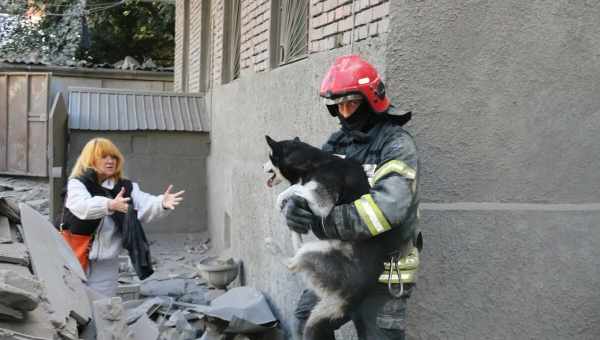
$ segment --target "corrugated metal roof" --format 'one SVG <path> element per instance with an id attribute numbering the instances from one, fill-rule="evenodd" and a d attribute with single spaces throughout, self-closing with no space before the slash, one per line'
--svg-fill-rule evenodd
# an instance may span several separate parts
<path id="1" fill-rule="evenodd" d="M 133 91 L 117 89 L 70 87 L 69 92 L 69 129 L 90 130 L 121 131 L 144 130 L 209 132 L 208 118 L 202 95 L 167 92 Z"/>

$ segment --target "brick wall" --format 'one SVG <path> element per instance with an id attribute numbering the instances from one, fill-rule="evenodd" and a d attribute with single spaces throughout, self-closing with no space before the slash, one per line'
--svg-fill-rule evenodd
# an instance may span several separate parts
<path id="1" fill-rule="evenodd" d="M 270 21 L 271 1 L 267 0 L 258 0 L 254 1 L 242 0 L 242 31 L 241 54 L 241 69 L 252 69 L 256 72 L 260 72 L 266 70 L 269 64 L 269 31 Z"/>
<path id="2" fill-rule="evenodd" d="M 223 48 L 223 36 L 224 14 L 224 0 L 213 0 L 211 8 L 212 32 L 212 55 L 210 56 L 211 60 L 211 77 L 214 85 L 220 85 L 222 81 L 222 70 Z"/>
<path id="3" fill-rule="evenodd" d="M 183 83 L 183 72 L 185 72 L 183 64 L 184 37 L 185 20 L 184 5 L 184 0 L 177 0 L 176 5 L 175 38 L 174 68 L 174 91 L 178 92 L 182 92 L 184 88 Z"/>
<path id="4" fill-rule="evenodd" d="M 314 53 L 339 47 L 349 45 L 352 37 L 352 0 L 311 0 L 309 29 L 309 49 L 310 53 Z M 390 0 L 354 0 L 354 41 L 360 41 L 368 38 L 377 36 L 388 31 L 389 21 L 389 10 Z"/>
<path id="5" fill-rule="evenodd" d="M 176 0 L 176 14 L 175 87 L 176 91 L 186 90 L 193 92 L 200 91 L 200 70 L 201 34 L 203 26 L 202 21 L 202 0 Z M 310 0 L 309 15 L 309 54 L 349 45 L 352 37 L 352 0 Z M 241 0 L 242 35 L 241 44 L 241 69 L 261 72 L 269 69 L 269 55 L 271 0 Z M 388 32 L 390 0 L 354 0 L 355 24 L 353 37 L 356 42 Z M 224 0 L 212 0 L 210 5 L 211 15 L 211 42 L 209 61 L 210 72 L 209 76 L 213 84 L 222 84 L 223 29 L 224 15 Z M 184 23 L 184 1 L 189 1 L 190 23 Z M 188 42 L 184 41 L 184 25 L 186 25 L 189 33 Z M 187 52 L 187 60 L 183 57 Z"/>
<path id="6" fill-rule="evenodd" d="M 189 33 L 190 31 L 189 42 L 189 67 L 188 86 L 187 88 L 189 92 L 200 92 L 200 85 L 201 47 L 201 29 L 204 24 L 202 21 L 202 0 L 190 0 L 190 26 Z"/>

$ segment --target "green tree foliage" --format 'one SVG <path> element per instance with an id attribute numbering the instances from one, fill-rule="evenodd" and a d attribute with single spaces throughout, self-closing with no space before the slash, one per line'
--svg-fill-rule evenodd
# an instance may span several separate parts
<path id="1" fill-rule="evenodd" d="M 175 9 L 172 3 L 140 1 L 134 0 L 123 1 L 115 0 L 36 0 L 32 1 L 22 0 L 12 0 L 0 5 L 0 12 L 16 15 L 16 23 L 6 24 L 11 26 L 9 32 L 0 43 L 0 58 L 21 58 L 35 55 L 43 62 L 60 65 L 80 65 L 106 63 L 113 63 L 130 55 L 141 62 L 150 58 L 160 66 L 173 66 Z M 42 19 L 37 23 L 31 22 L 29 14 L 33 12 L 43 13 Z"/>
<path id="2" fill-rule="evenodd" d="M 129 55 L 141 62 L 148 58 L 152 58 L 158 65 L 173 66 L 174 43 L 175 5 L 166 3 L 155 3 L 135 1 L 129 1 L 121 6 L 87 17 L 91 35 L 91 45 L 85 55 L 96 63 L 104 62 L 113 63 Z"/>

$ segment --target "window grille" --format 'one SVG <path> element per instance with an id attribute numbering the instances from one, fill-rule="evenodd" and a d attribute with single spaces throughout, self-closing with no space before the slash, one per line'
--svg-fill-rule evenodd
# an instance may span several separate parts
<path id="1" fill-rule="evenodd" d="M 235 79 L 239 78 L 240 72 L 240 61 L 241 39 L 241 0 L 228 0 L 224 2 L 224 11 L 225 15 L 223 41 L 223 83 L 227 83 Z"/>
<path id="2" fill-rule="evenodd" d="M 273 20 L 272 27 L 273 41 L 271 57 L 272 57 L 272 65 L 274 67 L 296 61 L 305 57 L 308 53 L 308 32 L 309 0 L 273 0 L 272 7 L 272 16 Z"/>

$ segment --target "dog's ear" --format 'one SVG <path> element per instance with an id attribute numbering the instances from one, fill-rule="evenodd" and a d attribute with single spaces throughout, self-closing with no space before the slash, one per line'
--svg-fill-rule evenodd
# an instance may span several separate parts
<path id="1" fill-rule="evenodd" d="M 299 137 L 295 137 L 294 140 L 296 142 L 300 142 L 301 141 Z"/>
<path id="2" fill-rule="evenodd" d="M 277 142 L 270 137 L 271 136 L 265 135 L 266 140 L 270 148 L 273 149 L 276 147 L 277 143 Z"/>

